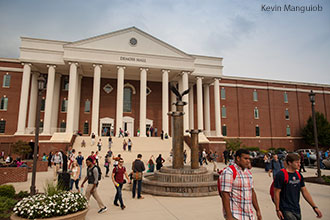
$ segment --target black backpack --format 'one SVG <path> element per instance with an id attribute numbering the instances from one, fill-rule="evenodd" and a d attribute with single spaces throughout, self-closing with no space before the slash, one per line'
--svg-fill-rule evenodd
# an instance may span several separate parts
<path id="1" fill-rule="evenodd" d="M 96 165 L 93 167 L 96 167 L 98 171 L 98 181 L 100 181 L 102 177 L 102 172 L 100 167 Z"/>

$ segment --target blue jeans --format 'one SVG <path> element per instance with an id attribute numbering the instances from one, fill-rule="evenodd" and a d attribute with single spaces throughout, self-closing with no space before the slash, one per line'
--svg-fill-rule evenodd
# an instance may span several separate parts
<path id="1" fill-rule="evenodd" d="M 82 165 L 79 165 L 80 168 L 79 179 L 81 179 L 82 167 Z"/>
<path id="2" fill-rule="evenodd" d="M 116 193 L 114 201 L 114 204 L 118 204 L 118 199 L 120 203 L 121 208 L 122 207 L 124 206 L 122 198 L 122 190 L 123 184 L 121 183 L 119 183 L 119 186 L 116 186 Z"/>
<path id="3" fill-rule="evenodd" d="M 301 214 L 295 213 L 296 212 L 286 211 L 282 211 L 284 218 L 284 220 L 301 220 Z"/>
<path id="4" fill-rule="evenodd" d="M 70 190 L 74 189 L 73 188 L 73 183 L 75 183 L 75 186 L 78 191 L 79 189 L 79 179 L 76 180 L 70 179 Z"/>
<path id="5" fill-rule="evenodd" d="M 132 195 L 133 198 L 135 198 L 136 190 L 136 183 L 138 186 L 137 193 L 137 195 L 138 193 L 137 198 L 141 198 L 141 192 L 142 184 L 142 180 L 133 180 Z"/>

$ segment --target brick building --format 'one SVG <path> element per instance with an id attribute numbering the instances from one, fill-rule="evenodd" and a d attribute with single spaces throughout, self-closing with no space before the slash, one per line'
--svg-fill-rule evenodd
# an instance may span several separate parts
<path id="1" fill-rule="evenodd" d="M 1 81 L 0 94 L 1 99 L 0 114 L 0 143 L 8 143 L 20 139 L 30 140 L 34 135 L 36 111 L 38 78 L 42 74 L 47 80 L 47 87 L 42 96 L 41 107 L 41 139 L 55 142 L 72 141 L 72 135 L 78 131 L 87 136 L 93 133 L 99 136 L 118 135 L 119 129 L 127 131 L 130 136 L 136 136 L 139 130 L 141 136 L 145 136 L 149 127 L 157 128 L 159 134 L 161 130 L 171 135 L 171 122 L 166 114 L 173 109 L 174 96 L 169 90 L 169 83 L 178 87 L 181 92 L 190 88 L 189 95 L 183 97 L 189 103 L 184 109 L 184 129 L 198 128 L 203 130 L 204 141 L 209 147 L 218 149 L 226 138 L 240 138 L 247 146 L 257 146 L 264 149 L 272 147 L 285 147 L 291 149 L 302 147 L 303 143 L 300 133 L 311 113 L 311 109 L 308 94 L 312 89 L 316 94 L 316 110 L 325 114 L 326 118 L 330 119 L 330 85 L 293 82 L 223 76 L 222 58 L 187 54 L 134 27 L 74 42 L 68 42 L 21 37 L 20 57 L 16 59 L 0 59 L 0 77 Z"/>

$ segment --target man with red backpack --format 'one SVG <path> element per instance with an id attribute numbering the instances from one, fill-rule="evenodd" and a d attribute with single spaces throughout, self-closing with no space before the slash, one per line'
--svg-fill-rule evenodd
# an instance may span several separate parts
<path id="1" fill-rule="evenodd" d="M 252 174 L 249 169 L 250 165 L 250 158 L 249 151 L 245 149 L 239 149 L 235 155 L 235 163 L 229 166 L 222 171 L 219 177 L 219 192 L 220 190 L 223 206 L 223 210 L 224 216 L 226 220 L 253 220 L 255 219 L 253 211 L 253 206 L 256 211 L 257 217 L 258 220 L 262 220 L 261 212 L 258 203 L 256 194 L 254 190 L 253 183 Z"/>
<path id="2" fill-rule="evenodd" d="M 322 214 L 316 205 L 313 200 L 305 185 L 303 176 L 297 171 L 300 167 L 300 155 L 293 153 L 287 154 L 286 161 L 287 167 L 276 174 L 274 182 L 274 200 L 276 208 L 276 213 L 279 219 L 284 220 L 301 220 L 301 212 L 299 203 L 300 197 L 300 192 L 301 192 L 306 201 L 311 205 L 318 218 L 322 218 Z"/>

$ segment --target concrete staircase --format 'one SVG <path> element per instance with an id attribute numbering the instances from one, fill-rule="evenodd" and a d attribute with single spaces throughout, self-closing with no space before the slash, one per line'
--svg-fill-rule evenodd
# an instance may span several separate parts
<path id="1" fill-rule="evenodd" d="M 172 138 L 161 140 L 161 137 L 131 137 L 132 145 L 132 152 L 123 151 L 123 142 L 124 138 L 112 137 L 112 150 L 115 155 L 121 154 L 125 161 L 126 167 L 128 168 L 133 160 L 134 161 L 139 153 L 143 155 L 142 159 L 145 163 L 145 166 L 152 154 L 154 156 L 154 160 L 159 156 L 157 155 L 162 154 L 162 157 L 166 160 L 165 165 L 170 165 L 171 163 L 170 152 L 172 148 Z M 98 149 L 97 142 L 100 138 L 102 142 L 102 148 L 99 153 L 101 165 L 105 164 L 104 163 L 104 157 L 108 149 L 108 137 L 100 137 L 95 139 L 95 144 L 91 147 L 91 138 L 84 136 L 78 136 L 75 141 L 73 145 L 73 150 L 74 148 L 78 154 L 80 150 L 86 159 L 91 152 L 92 151 L 96 152 Z M 191 161 L 190 160 L 190 148 L 185 144 L 183 149 L 186 149 L 188 157 L 187 158 L 187 162 Z M 86 144 L 86 147 L 81 147 L 82 140 L 85 140 Z M 125 138 L 126 142 L 129 138 Z"/>

